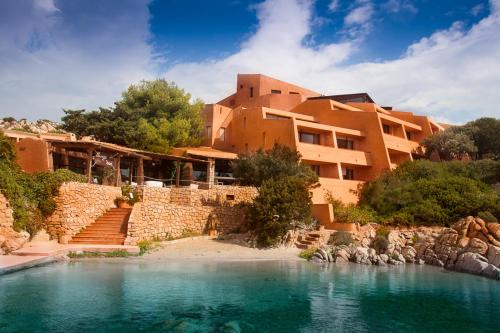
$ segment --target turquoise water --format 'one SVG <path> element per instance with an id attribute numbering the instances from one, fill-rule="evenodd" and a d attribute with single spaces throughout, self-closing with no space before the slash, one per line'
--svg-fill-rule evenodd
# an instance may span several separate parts
<path id="1" fill-rule="evenodd" d="M 175 263 L 146 264 L 138 263 L 91 262 L 49 265 L 0 277 L 0 332 L 277 332 L 500 332 L 500 283 L 476 276 L 449 272 L 436 268 L 410 265 L 406 267 L 372 267 L 350 264 L 323 267 L 305 262 Z"/>

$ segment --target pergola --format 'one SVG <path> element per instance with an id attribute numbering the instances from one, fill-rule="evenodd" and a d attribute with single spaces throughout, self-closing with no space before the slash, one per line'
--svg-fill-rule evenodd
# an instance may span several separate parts
<path id="1" fill-rule="evenodd" d="M 126 158 L 130 162 L 129 170 L 132 179 L 132 170 L 136 170 L 135 178 L 138 185 L 143 185 L 145 180 L 144 165 L 145 161 L 152 161 L 155 166 L 155 162 L 161 165 L 162 161 L 170 161 L 175 162 L 175 185 L 180 187 L 181 179 L 181 163 L 208 163 L 207 161 L 199 159 L 152 152 L 129 148 L 114 144 L 96 141 L 84 140 L 72 141 L 46 140 L 49 144 L 49 154 L 59 154 L 62 159 L 62 167 L 68 169 L 70 156 L 71 157 L 84 161 L 85 168 L 84 173 L 87 177 L 89 183 L 92 182 L 92 169 L 95 165 L 112 168 L 114 172 L 115 185 L 120 186 L 122 182 L 121 171 L 121 166 L 122 160 Z"/>

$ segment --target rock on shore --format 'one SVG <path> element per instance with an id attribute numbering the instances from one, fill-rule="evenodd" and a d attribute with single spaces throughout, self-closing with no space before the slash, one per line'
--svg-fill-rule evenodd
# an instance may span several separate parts
<path id="1" fill-rule="evenodd" d="M 361 227 L 359 232 L 353 235 L 353 242 L 348 245 L 326 245 L 317 250 L 311 260 L 318 263 L 329 262 L 351 262 L 368 265 L 401 265 L 409 263 L 434 265 L 457 271 L 480 275 L 495 279 L 500 280 L 500 223 L 486 223 L 481 219 L 470 216 L 460 220 L 449 228 L 440 228 L 422 227 L 408 230 L 392 229 L 387 236 L 386 247 L 382 249 L 376 244 L 377 230 L 381 226 L 373 225 L 368 225 Z"/>

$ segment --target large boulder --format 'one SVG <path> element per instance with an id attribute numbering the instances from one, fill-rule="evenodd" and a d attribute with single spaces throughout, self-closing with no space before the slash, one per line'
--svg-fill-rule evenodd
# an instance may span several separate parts
<path id="1" fill-rule="evenodd" d="M 30 235 L 26 231 L 16 232 L 12 228 L 8 227 L 0 227 L 0 247 L 4 253 L 9 253 L 18 249 L 22 247 L 29 239 Z"/>
<path id="2" fill-rule="evenodd" d="M 487 229 L 492 236 L 497 240 L 500 241 L 500 223 L 488 223 L 487 225 Z"/>
<path id="3" fill-rule="evenodd" d="M 455 270 L 479 275 L 487 268 L 489 264 L 487 259 L 478 253 L 467 252 L 460 255 L 457 260 L 454 267 Z"/>
<path id="4" fill-rule="evenodd" d="M 466 249 L 466 252 L 470 252 L 475 253 L 482 255 L 486 255 L 486 254 L 488 250 L 488 244 L 482 240 L 478 238 L 472 238 L 469 243 Z"/>
<path id="5" fill-rule="evenodd" d="M 499 268 L 500 268 L 500 247 L 495 247 L 497 246 L 490 245 L 488 249 L 487 258 L 489 263 Z"/>
<path id="6" fill-rule="evenodd" d="M 414 263 L 416 259 L 417 252 L 414 247 L 410 246 L 406 246 L 402 249 L 401 253 L 407 263 Z"/>

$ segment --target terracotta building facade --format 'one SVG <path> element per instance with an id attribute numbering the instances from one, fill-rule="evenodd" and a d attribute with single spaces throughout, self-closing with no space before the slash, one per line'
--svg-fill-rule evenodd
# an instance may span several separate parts
<path id="1" fill-rule="evenodd" d="M 191 149 L 190 155 L 203 156 L 205 151 L 232 153 L 234 154 L 256 150 L 260 148 L 269 149 L 276 143 L 284 144 L 299 151 L 304 163 L 308 164 L 318 174 L 321 186 L 313 191 L 313 202 L 318 210 L 327 203 L 325 195 L 328 191 L 335 197 L 347 203 L 357 202 L 357 196 L 355 192 L 359 185 L 404 162 L 413 160 L 421 153 L 419 142 L 433 133 L 443 130 L 442 126 L 433 121 L 429 117 L 380 106 L 367 93 L 325 96 L 313 91 L 259 74 L 238 74 L 235 93 L 214 104 L 208 104 L 202 112 L 205 121 L 204 146 L 209 148 Z"/>

